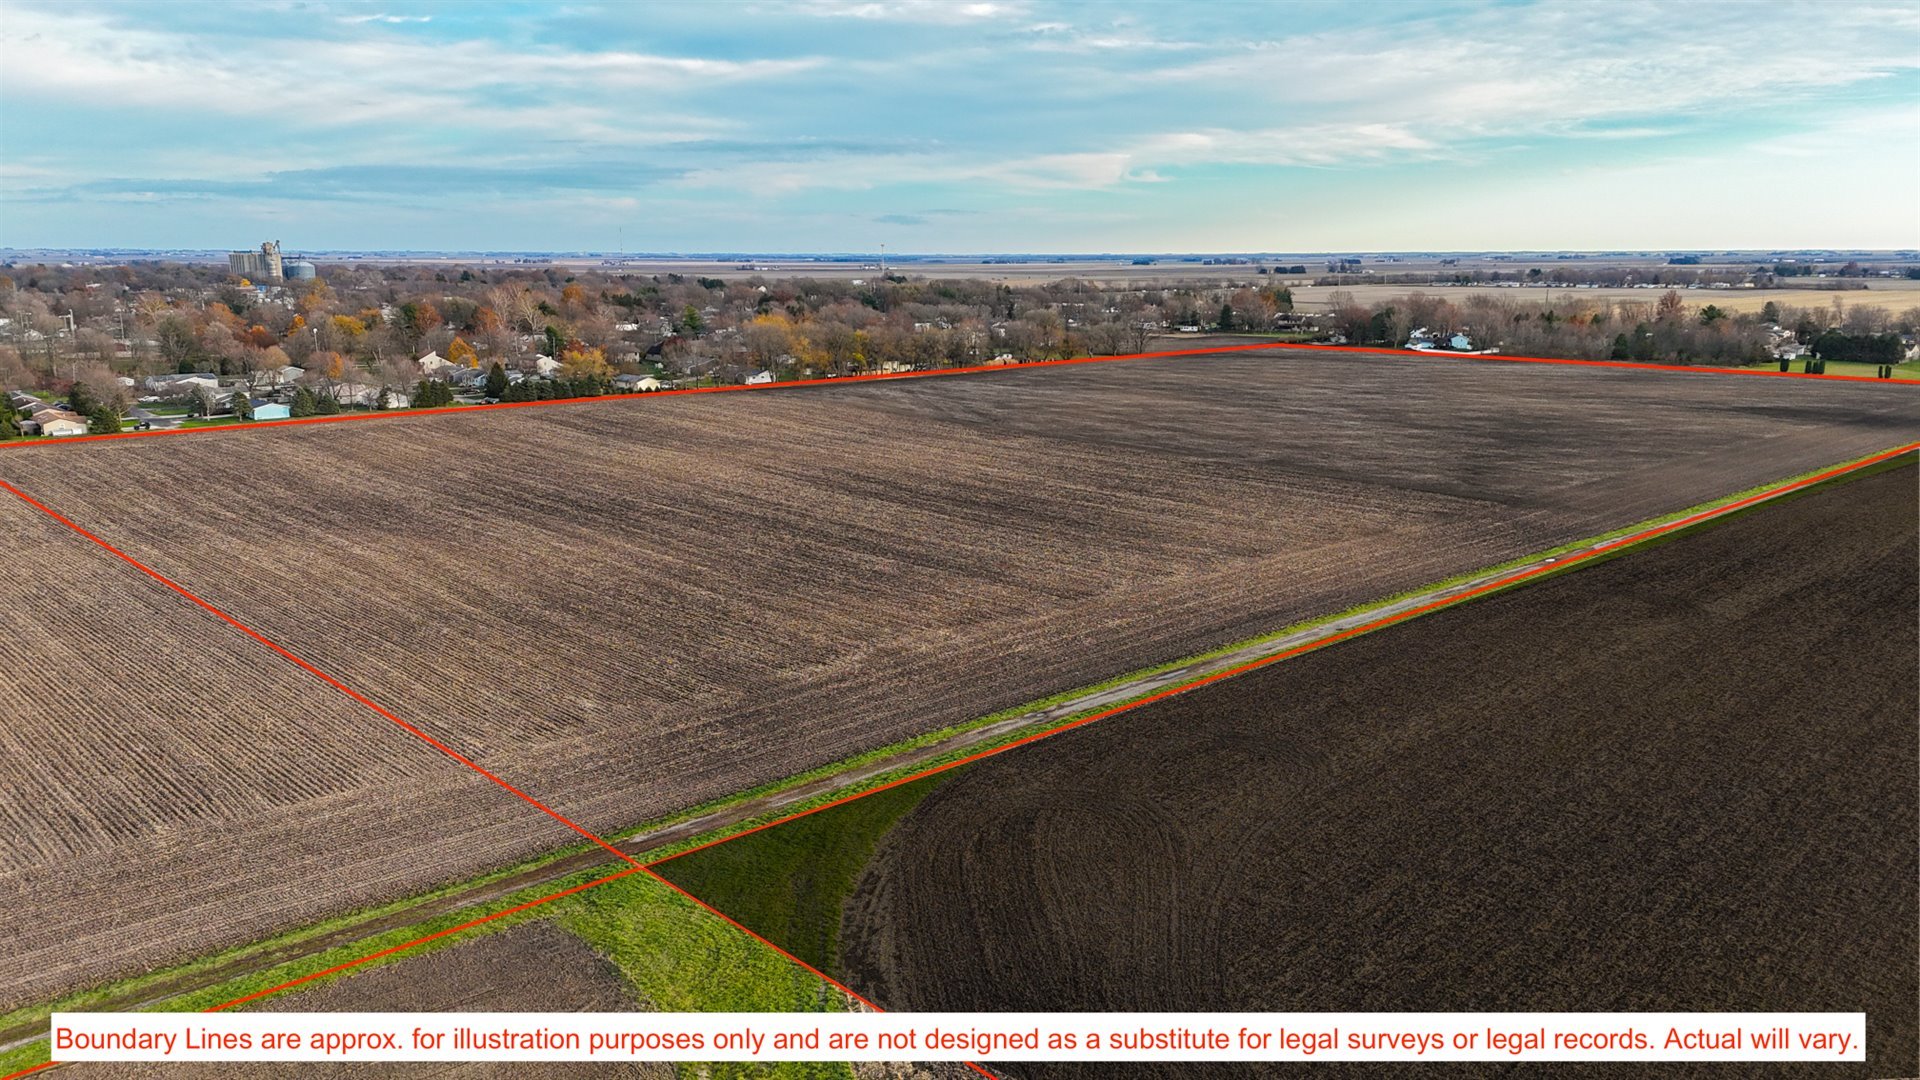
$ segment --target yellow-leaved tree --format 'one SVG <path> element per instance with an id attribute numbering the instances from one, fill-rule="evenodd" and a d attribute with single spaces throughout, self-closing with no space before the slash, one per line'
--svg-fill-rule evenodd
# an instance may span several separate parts
<path id="1" fill-rule="evenodd" d="M 590 377 L 604 379 L 612 377 L 613 370 L 602 349 L 575 344 L 565 349 L 560 357 L 563 376 L 570 379 Z"/>

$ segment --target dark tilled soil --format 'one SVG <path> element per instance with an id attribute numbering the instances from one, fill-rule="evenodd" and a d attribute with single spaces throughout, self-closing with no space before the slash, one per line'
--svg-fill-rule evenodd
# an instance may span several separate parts
<path id="1" fill-rule="evenodd" d="M 1864 1066 L 1555 1067 L 1552 1074 L 1889 1077 L 1918 1072 L 1916 796 L 1920 780 L 1920 470 L 1904 467 L 1811 494 L 1601 565 L 1366 636 L 988 760 L 940 787 L 889 835 L 861 883 L 842 935 L 850 984 L 890 1007 L 921 1010 L 1694 1010 L 1867 1011 L 1869 1060 Z M 1032 1077 L 1275 1075 L 1286 1069 L 1103 1065 L 1017 1069 Z M 1407 1076 L 1484 1074 L 1487 1068 L 1401 1067 Z M 1313 1074 L 1368 1075 L 1393 1069 L 1321 1065 Z"/>
<path id="2" fill-rule="evenodd" d="M 645 399 L 4 450 L 0 475 L 591 829 L 614 830 L 927 731 L 1920 437 L 1920 393 L 1909 387 L 1280 350 L 704 396 Z M 20 544 L 0 543 L 0 578 L 30 584 L 0 649 L 0 770 L 0 868 L 0 1009 L 477 874 L 571 835 L 503 791 L 490 798 L 456 762 L 389 750 L 393 727 L 78 537 L 43 519 L 19 524 Z"/>
<path id="3" fill-rule="evenodd" d="M 546 923 L 531 923 L 410 961 L 274 999 L 263 1012 L 625 1012 L 636 1008 L 617 971 L 584 942 Z M 58 1071 L 74 1080 L 273 1080 L 282 1076 L 322 1080 L 450 1080 L 455 1077 L 494 1080 L 523 1077 L 582 1078 L 644 1078 L 668 1080 L 675 1074 L 670 1064 L 651 1062 L 611 1065 L 600 1063 L 531 1064 L 522 1062 L 314 1063 L 151 1064 L 131 1063 L 77 1063 Z"/>

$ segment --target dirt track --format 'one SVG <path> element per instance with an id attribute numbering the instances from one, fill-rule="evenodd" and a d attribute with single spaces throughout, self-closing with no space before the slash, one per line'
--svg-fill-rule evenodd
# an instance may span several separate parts
<path id="1" fill-rule="evenodd" d="M 0 474 L 596 830 L 613 829 L 915 734 L 1903 441 L 1920 432 L 1920 397 L 1887 387 L 1277 351 L 698 398 L 646 400 L 5 451 Z M 224 756 L 160 738 L 135 774 L 66 733 L 120 729 L 122 685 L 149 685 L 153 733 L 207 684 L 177 675 L 183 649 L 217 672 L 252 670 L 260 647 L 227 629 L 138 613 L 184 603 L 78 538 L 57 532 L 0 551 L 10 579 L 73 583 L 0 648 L 0 699 L 19 706 L 0 731 L 47 726 L 77 754 L 54 771 L 20 758 L 54 793 L 10 787 L 0 814 L 16 824 L 0 868 L 1 1006 L 259 936 L 293 923 L 468 875 L 555 842 L 550 823 L 520 806 L 446 798 L 355 767 L 388 729 L 291 667 L 259 671 L 267 685 L 216 697 L 227 723 L 270 732 L 284 715 L 313 743 L 298 785 L 240 779 Z M 234 782 L 221 799 L 179 779 L 207 763 Z M 62 710 L 17 705 L 75 686 Z M 400 824 L 475 840 L 423 842 Z M 130 607 L 109 620 L 72 612 Z M 468 781 L 446 761 L 446 785 Z"/>
<path id="2" fill-rule="evenodd" d="M 850 984 L 894 1008 L 922 1010 L 1866 1010 L 1869 1022 L 1867 1066 L 1739 1067 L 1742 1075 L 1905 1076 L 1920 1054 L 1915 821 L 1920 772 L 1920 488 L 1910 466 L 1789 502 L 1612 562 L 1368 636 L 984 762 L 943 785 L 889 835 L 864 879 L 843 930 Z M 1193 1066 L 1022 1070 L 1034 1077 L 1241 1075 Z M 1557 1066 L 1556 1075 L 1680 1075 L 1687 1070 Z M 1374 1075 L 1378 1068 L 1322 1065 L 1312 1075 Z"/>

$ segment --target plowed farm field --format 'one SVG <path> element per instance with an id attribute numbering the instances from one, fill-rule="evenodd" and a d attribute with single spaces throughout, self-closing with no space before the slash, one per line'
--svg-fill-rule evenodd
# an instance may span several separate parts
<path id="1" fill-rule="evenodd" d="M 625 1012 L 636 1007 L 614 967 L 586 944 L 547 923 L 531 923 L 395 966 L 385 967 L 316 988 L 289 993 L 261 1007 L 264 1012 Z M 535 1073 L 544 1080 L 673 1080 L 676 1074 L 670 1063 L 546 1063 L 533 1070 L 524 1062 L 137 1063 L 73 1063 L 60 1073 L 75 1080 L 422 1080 L 512 1080 Z"/>
<path id="2" fill-rule="evenodd" d="M 1 477 L 589 828 L 610 831 L 895 741 L 1920 437 L 1920 396 L 1904 387 L 1279 350 L 711 395 L 661 397 L 0 450 Z M 0 1008 L 255 938 L 263 932 L 477 873 L 573 836 L 49 518 L 0 492 L 0 578 L 15 589 L 0 639 L 0 943 Z"/>
<path id="3" fill-rule="evenodd" d="M 1742 1076 L 1906 1077 L 1920 1054 L 1920 907 L 1916 791 L 1920 789 L 1920 470 L 1910 464 L 1760 510 L 1588 568 L 1401 624 L 1023 747 L 952 773 L 885 835 L 847 904 L 840 936 L 848 984 L 890 1007 L 909 1010 L 1866 1011 L 1866 1063 L 1739 1067 Z M 1188 1064 L 1009 1068 L 1023 1078 L 1240 1076 Z M 1726 1066 L 1556 1066 L 1579 1076 L 1723 1076 Z M 1310 1075 L 1411 1075 L 1408 1068 L 1316 1065 Z M 1486 1066 L 1425 1066 L 1419 1074 L 1486 1075 Z M 784 826 L 687 857 L 692 860 L 777 834 Z"/>

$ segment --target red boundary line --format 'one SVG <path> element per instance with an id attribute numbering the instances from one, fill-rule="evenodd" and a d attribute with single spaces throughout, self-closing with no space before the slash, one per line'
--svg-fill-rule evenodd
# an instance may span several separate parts
<path id="1" fill-rule="evenodd" d="M 293 988 L 442 938 L 576 894 L 633 874 L 645 871 L 644 866 L 633 867 L 563 890 L 394 946 L 294 979 L 271 988 L 259 991 L 207 1008 L 202 1012 L 219 1012 Z"/>
<path id="2" fill-rule="evenodd" d="M 673 860 L 989 757 L 1222 680 L 1461 602 L 1688 526 L 1898 456 L 1920 450 L 1920 442 L 1914 442 L 1799 480 L 1782 484 L 1737 501 L 1656 526 L 1575 555 L 1508 575 L 1458 594 L 1371 621 L 1331 635 L 1192 680 L 919 772 L 692 847 L 646 864 L 650 870 Z"/>
<path id="3" fill-rule="evenodd" d="M 874 1011 L 885 1011 L 847 986 L 762 936 L 709 903 L 671 881 L 653 868 L 686 855 L 942 772 L 1379 628 L 1465 600 L 1920 448 L 1920 442 L 1902 446 L 1728 504 L 1654 527 L 1555 563 L 1516 573 L 1448 598 L 1442 599 L 1207 676 L 813 808 L 717 839 L 645 865 L 180 585 L 0 478 L 0 487 L 335 688 L 632 865 L 630 868 L 202 1010 L 210 1013 L 248 1003 L 637 873 L 644 873 Z M 11 1080 L 61 1064 L 49 1061 L 0 1077 Z M 1091 360 L 1132 359 L 1139 357 L 1089 358 L 1048 363 L 1083 363 Z M 970 1061 L 967 1067 L 992 1080 L 994 1075 Z M 1205 351 L 1232 351 L 1257 345 Z M 95 440 L 126 436 L 94 436 Z M 874 378 L 899 378 L 904 376 L 874 376 Z M 460 410 L 426 410 L 423 413 Z"/>
<path id="4" fill-rule="evenodd" d="M 231 626 L 357 702 L 514 795 L 561 824 L 636 867 L 641 864 L 611 844 L 412 724 L 403 719 L 171 579 L 129 555 L 5 480 L 0 478 L 0 487 Z"/>
<path id="5" fill-rule="evenodd" d="M 1019 370 L 1066 365 L 1219 354 L 1242 351 L 1288 349 L 1458 360 L 1496 361 L 1721 375 L 1735 375 L 1867 383 L 1920 385 L 1920 380 L 1891 380 L 1859 375 L 1833 375 L 1753 369 L 1521 356 L 1490 353 L 1452 353 L 1440 351 L 1298 343 L 1270 342 L 1109 356 L 1094 356 L 994 365 L 981 365 L 897 373 L 876 373 L 765 384 L 704 387 L 627 394 L 367 412 L 187 428 L 48 438 L 25 438 L 0 442 L 0 451 L 98 441 L 231 432 L 252 429 L 430 416 L 481 411 L 701 394 L 782 390 L 870 381 L 899 380 Z"/>
<path id="6" fill-rule="evenodd" d="M 204 1010 L 213 1013 L 257 1000 L 598 886 L 637 873 L 644 873 L 876 1012 L 883 1011 L 876 1004 L 683 889 L 623 851 L 332 676 L 199 596 L 1 478 L 0 487 L 169 589 L 369 709 L 629 864 L 628 869 L 330 967 Z M 60 1063 L 51 1061 L 9 1074 L 0 1080 L 12 1080 Z M 968 1063 L 985 1077 L 992 1075 Z"/>

